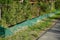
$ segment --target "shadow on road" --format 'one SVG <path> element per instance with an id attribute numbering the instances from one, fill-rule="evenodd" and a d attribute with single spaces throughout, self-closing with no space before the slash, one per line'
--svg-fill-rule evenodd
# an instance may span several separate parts
<path id="1" fill-rule="evenodd" d="M 56 34 L 55 37 L 59 40 L 60 40 L 60 20 L 59 18 L 56 24 L 53 28 L 48 31 L 49 32 Z"/>

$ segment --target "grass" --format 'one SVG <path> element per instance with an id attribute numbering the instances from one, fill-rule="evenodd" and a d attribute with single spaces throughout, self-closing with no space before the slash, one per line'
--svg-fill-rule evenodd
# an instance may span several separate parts
<path id="1" fill-rule="evenodd" d="M 57 14 L 52 17 L 45 19 L 44 18 L 41 22 L 34 24 L 36 25 L 30 26 L 26 29 L 22 30 L 11 36 L 6 38 L 0 38 L 0 40 L 35 40 L 37 37 L 38 39 L 38 37 L 41 32 L 42 31 L 46 29 L 46 28 L 50 28 L 53 22 L 51 21 L 54 20 L 54 19 L 59 17 L 60 19 L 60 13 Z"/>
<path id="2" fill-rule="evenodd" d="M 18 32 L 14 35 L 6 38 L 0 39 L 1 40 L 35 40 L 39 35 L 41 31 L 51 26 L 52 24 L 51 20 L 49 19 L 44 20 L 46 21 L 42 21 L 38 23 L 37 23 L 31 27 L 26 28 L 28 29 L 22 30 L 19 32 Z"/>
<path id="3" fill-rule="evenodd" d="M 49 17 L 52 19 L 59 19 L 60 17 L 60 13 L 55 14 L 53 17 Z"/>

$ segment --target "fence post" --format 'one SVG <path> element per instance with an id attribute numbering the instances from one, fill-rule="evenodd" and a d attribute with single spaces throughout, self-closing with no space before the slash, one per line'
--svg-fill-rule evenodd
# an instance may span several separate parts
<path id="1" fill-rule="evenodd" d="M 2 7 L 0 3 L 0 21 L 1 19 L 1 7 Z"/>

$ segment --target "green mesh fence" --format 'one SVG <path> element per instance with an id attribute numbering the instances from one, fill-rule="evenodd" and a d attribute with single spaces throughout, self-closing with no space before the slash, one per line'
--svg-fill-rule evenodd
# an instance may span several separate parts
<path id="1" fill-rule="evenodd" d="M 56 11 L 56 12 L 43 15 L 33 19 L 25 21 L 25 22 L 18 24 L 10 28 L 7 28 L 5 31 L 5 35 L 6 37 L 9 36 L 13 35 L 15 33 L 21 29 L 21 28 L 30 26 L 30 27 L 38 22 L 43 19 L 46 18 L 53 16 L 55 14 L 60 13 L 60 11 Z"/>
<path id="2" fill-rule="evenodd" d="M 60 13 L 60 11 L 56 11 L 56 12 L 46 14 L 33 19 L 25 21 L 25 22 L 18 24 L 17 24 L 14 26 L 10 28 L 4 28 L 0 26 L 0 36 L 8 37 L 9 36 L 13 35 L 24 27 L 30 27 L 35 24 L 42 20 L 42 19 L 46 18 L 51 17 L 56 14 L 59 13 Z"/>

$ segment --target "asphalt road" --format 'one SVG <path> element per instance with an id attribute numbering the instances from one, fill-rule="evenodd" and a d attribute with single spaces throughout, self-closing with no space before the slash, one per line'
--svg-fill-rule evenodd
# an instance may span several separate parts
<path id="1" fill-rule="evenodd" d="M 48 31 L 42 36 L 37 40 L 60 40 L 60 20 L 58 20 L 56 24 L 57 25 L 53 25 L 55 26 Z"/>

